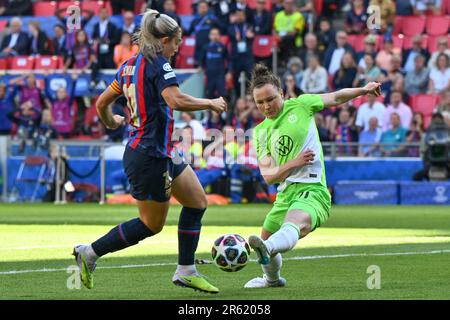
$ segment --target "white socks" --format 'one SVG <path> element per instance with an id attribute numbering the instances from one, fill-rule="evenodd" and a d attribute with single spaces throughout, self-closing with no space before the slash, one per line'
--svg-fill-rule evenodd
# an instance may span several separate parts
<path id="1" fill-rule="evenodd" d="M 278 253 L 282 253 L 290 250 L 294 248 L 297 242 L 300 237 L 300 231 L 297 225 L 293 223 L 288 222 L 283 224 L 280 229 L 269 237 L 265 242 L 268 251 L 271 256 Z"/>
<path id="2" fill-rule="evenodd" d="M 177 268 L 175 273 L 178 274 L 186 276 L 190 276 L 198 274 L 195 265 L 177 265 Z"/>
<path id="3" fill-rule="evenodd" d="M 271 257 L 269 264 L 265 265 L 261 265 L 263 271 L 266 276 L 268 281 L 271 282 L 278 281 L 280 277 L 280 272 L 282 264 L 282 258 L 280 253 L 277 253 L 275 256 Z"/>
<path id="4" fill-rule="evenodd" d="M 97 256 L 97 255 L 94 250 L 93 251 L 92 245 L 85 245 L 84 247 L 84 251 L 85 257 L 88 261 L 89 262 L 94 263 L 98 260 L 99 256 Z"/>

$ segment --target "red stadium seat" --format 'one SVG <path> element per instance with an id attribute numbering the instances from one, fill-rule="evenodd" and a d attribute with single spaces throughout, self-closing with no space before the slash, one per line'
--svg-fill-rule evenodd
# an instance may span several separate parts
<path id="1" fill-rule="evenodd" d="M 71 6 L 75 5 L 76 6 L 80 6 L 80 1 L 59 1 L 58 4 L 58 9 L 66 9 Z"/>
<path id="2" fill-rule="evenodd" d="M 450 17 L 448 16 L 429 16 L 431 17 L 427 17 L 426 26 L 426 34 L 434 36 L 439 35 L 443 35 L 448 34 L 448 32 L 450 25 Z"/>
<path id="3" fill-rule="evenodd" d="M 348 43 L 351 45 L 356 52 L 359 52 L 364 50 L 364 38 L 367 36 L 363 35 L 348 35 L 347 38 Z"/>
<path id="4" fill-rule="evenodd" d="M 325 1 L 321 0 L 314 0 L 314 8 L 316 16 L 320 16 L 322 12 L 323 8 L 323 2 Z"/>
<path id="5" fill-rule="evenodd" d="M 442 15 L 450 14 L 450 0 L 442 0 L 441 7 L 441 11 Z"/>
<path id="6" fill-rule="evenodd" d="M 191 15 L 193 14 L 192 9 L 192 0 L 175 0 L 176 6 L 176 13 L 179 15 Z"/>
<path id="7" fill-rule="evenodd" d="M 7 58 L 1 58 L 0 61 L 0 70 L 4 70 L 8 69 L 8 63 Z"/>
<path id="8" fill-rule="evenodd" d="M 253 53 L 255 57 L 260 58 L 268 58 L 272 56 L 272 50 L 276 45 L 276 39 L 274 36 L 266 35 L 258 35 L 254 37 L 253 46 Z"/>
<path id="9" fill-rule="evenodd" d="M 82 2 L 81 3 L 81 8 L 82 10 L 86 10 L 93 11 L 95 15 L 98 15 L 100 11 L 100 7 L 101 8 L 106 6 L 109 10 L 108 10 L 110 14 L 112 14 L 112 10 L 110 6 L 108 1 L 84 1 Z"/>
<path id="10" fill-rule="evenodd" d="M 195 37 L 190 36 L 187 36 L 183 37 L 182 42 L 179 49 L 179 53 L 176 59 L 176 68 L 194 68 L 194 60 L 195 42 Z"/>
<path id="11" fill-rule="evenodd" d="M 405 39 L 404 35 L 400 34 L 398 35 L 393 35 L 392 38 L 393 42 L 393 46 L 394 48 L 402 50 L 403 47 L 404 37 Z M 379 48 L 376 49 L 380 50 L 383 50 L 384 48 L 383 38 L 384 37 L 380 36 L 379 44 Z"/>
<path id="12" fill-rule="evenodd" d="M 50 56 L 44 55 L 46 56 L 40 56 L 36 57 L 35 64 L 34 68 L 37 69 L 46 69 L 44 70 L 58 69 L 62 67 L 63 63 L 63 58 L 59 56 Z"/>
<path id="13" fill-rule="evenodd" d="M 247 4 L 250 8 L 255 9 L 257 4 L 257 0 L 248 0 L 247 3 Z M 265 7 L 266 10 L 271 11 L 272 7 L 272 1 L 270 0 L 266 0 Z"/>
<path id="14" fill-rule="evenodd" d="M 444 37 L 442 36 L 430 36 L 428 39 L 428 44 L 427 48 L 430 53 L 436 52 L 438 49 L 438 42 L 439 38 Z M 450 45 L 450 35 L 448 35 L 448 42 Z"/>
<path id="15" fill-rule="evenodd" d="M 0 32 L 2 32 L 6 27 L 8 23 L 8 20 L 0 20 Z"/>
<path id="16" fill-rule="evenodd" d="M 393 30 L 393 34 L 400 34 L 402 32 L 403 18 L 405 17 L 401 16 L 396 16 L 394 22 Z"/>
<path id="17" fill-rule="evenodd" d="M 407 36 L 411 36 L 424 33 L 426 22 L 426 18 L 421 16 L 406 16 L 403 18 L 402 27 L 402 33 L 406 35 Z"/>
<path id="18" fill-rule="evenodd" d="M 439 96 L 438 95 L 428 94 L 418 94 L 416 95 L 411 95 L 409 101 L 409 103 L 413 112 L 418 112 L 422 113 L 424 117 L 431 116 L 439 100 Z"/>
<path id="19" fill-rule="evenodd" d="M 12 57 L 10 60 L 10 69 L 15 70 L 32 70 L 34 66 L 35 59 L 34 57 L 22 56 L 18 56 L 16 57 Z"/>
<path id="20" fill-rule="evenodd" d="M 192 56 L 188 56 L 178 55 L 176 59 L 175 67 L 178 69 L 190 69 L 195 67 L 194 64 L 194 57 Z"/>
<path id="21" fill-rule="evenodd" d="M 33 2 L 32 7 L 34 16 L 54 16 L 57 5 L 56 1 L 47 2 L 45 1 L 40 1 L 38 2 Z"/>
<path id="22" fill-rule="evenodd" d="M 403 40 L 403 49 L 409 49 L 412 47 L 412 43 L 413 37 L 411 36 L 405 36 Z M 422 48 L 427 49 L 428 43 L 428 35 L 424 34 L 423 36 L 422 34 Z"/>

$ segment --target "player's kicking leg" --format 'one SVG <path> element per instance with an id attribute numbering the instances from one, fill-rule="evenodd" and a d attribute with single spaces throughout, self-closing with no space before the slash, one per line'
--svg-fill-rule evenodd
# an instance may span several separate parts
<path id="1" fill-rule="evenodd" d="M 198 244 L 202 224 L 200 223 L 207 206 L 207 200 L 204 191 L 191 167 L 187 166 L 174 166 L 174 179 L 172 185 L 172 193 L 177 200 L 183 205 L 179 219 L 178 230 L 178 242 L 179 248 L 178 265 L 172 280 L 175 285 L 192 289 L 208 293 L 218 293 L 219 289 L 208 282 L 197 270 L 195 264 L 195 254 Z"/>
<path id="2" fill-rule="evenodd" d="M 295 246 L 299 238 L 307 235 L 311 230 L 311 217 L 305 212 L 295 209 L 289 211 L 286 217 L 285 222 L 278 231 L 272 234 L 264 228 L 261 237 L 254 235 L 249 237 L 249 245 L 256 253 L 264 274 L 262 278 L 258 277 L 251 280 L 245 284 L 245 288 L 283 287 L 286 283 L 285 279 L 280 276 L 280 272 L 282 264 L 282 260 L 281 253 L 292 250 Z"/>

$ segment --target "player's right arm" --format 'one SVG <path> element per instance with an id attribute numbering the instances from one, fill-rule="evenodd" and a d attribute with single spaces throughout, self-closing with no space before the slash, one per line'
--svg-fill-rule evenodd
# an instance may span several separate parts
<path id="1" fill-rule="evenodd" d="M 296 158 L 288 161 L 284 164 L 279 166 L 274 165 L 276 161 L 269 155 L 263 156 L 258 162 L 261 174 L 266 182 L 270 185 L 271 184 L 280 183 L 286 180 L 292 173 L 296 169 L 303 167 L 307 165 L 312 165 L 314 161 L 315 153 L 311 150 L 307 149 L 299 154 Z"/>
<path id="2" fill-rule="evenodd" d="M 216 99 L 208 99 L 196 98 L 191 96 L 184 93 L 176 86 L 168 86 L 160 93 L 170 108 L 180 111 L 191 111 L 210 110 L 215 112 L 220 113 L 227 110 L 227 104 L 225 100 L 221 97 Z"/>

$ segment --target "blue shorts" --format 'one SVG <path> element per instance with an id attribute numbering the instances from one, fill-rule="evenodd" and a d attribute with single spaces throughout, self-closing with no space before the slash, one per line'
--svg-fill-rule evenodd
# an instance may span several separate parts
<path id="1" fill-rule="evenodd" d="M 133 149 L 127 145 L 123 158 L 123 163 L 125 171 L 130 183 L 130 194 L 137 200 L 143 201 L 148 200 L 153 200 L 159 202 L 165 202 L 169 200 L 171 195 L 171 185 L 173 180 L 180 175 L 187 165 L 185 162 L 175 164 L 171 158 L 159 158 L 146 155 L 137 149 Z"/>

